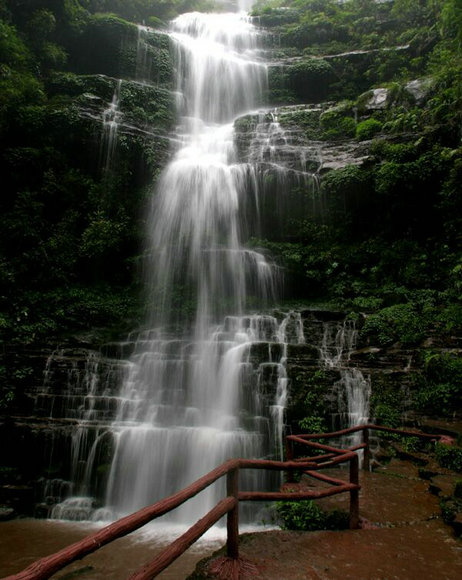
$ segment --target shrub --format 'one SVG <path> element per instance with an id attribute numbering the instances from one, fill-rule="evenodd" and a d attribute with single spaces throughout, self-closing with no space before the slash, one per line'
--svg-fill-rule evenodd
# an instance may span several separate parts
<path id="1" fill-rule="evenodd" d="M 462 371 L 462 358 L 450 353 L 436 354 L 431 353 L 427 358 L 425 365 L 424 384 L 422 388 L 417 392 L 416 403 L 418 408 L 430 414 L 447 415 L 451 415 L 460 407 L 461 399 Z"/>
<path id="2" fill-rule="evenodd" d="M 330 81 L 333 79 L 333 70 L 330 64 L 324 60 L 311 58 L 304 60 L 291 66 L 288 70 L 287 77 L 289 86 L 302 100 L 307 99 L 320 100 L 326 96 Z"/>
<path id="3" fill-rule="evenodd" d="M 313 434 L 320 433 L 325 433 L 327 430 L 327 426 L 325 421 L 322 417 L 316 416 L 308 416 L 310 417 L 305 417 L 298 422 L 301 430 L 305 433 Z"/>
<path id="4" fill-rule="evenodd" d="M 348 102 L 337 107 L 329 109 L 320 116 L 320 121 L 321 127 L 324 133 L 323 137 L 329 139 L 354 137 L 356 129 L 356 124 L 352 114 L 351 106 Z"/>
<path id="5" fill-rule="evenodd" d="M 359 123 L 356 127 L 356 138 L 361 141 L 372 139 L 374 135 L 381 131 L 382 127 L 382 123 L 374 118 L 370 118 Z"/>
<path id="6" fill-rule="evenodd" d="M 438 442 L 435 447 L 435 454 L 438 461 L 441 466 L 445 468 L 450 469 L 457 472 L 462 472 L 462 448 L 453 446 L 445 445 Z"/>
<path id="7" fill-rule="evenodd" d="M 386 308 L 373 315 L 369 316 L 366 320 L 361 333 L 363 337 L 367 337 L 380 346 L 389 346 L 396 342 L 399 342 L 404 345 L 409 345 L 418 343 L 424 336 L 426 328 L 426 321 L 425 317 L 419 314 L 412 303 L 398 304 Z"/>
<path id="8" fill-rule="evenodd" d="M 331 512 L 325 512 L 311 500 L 304 500 L 296 502 L 277 502 L 276 506 L 276 510 L 281 522 L 281 528 L 287 530 L 311 531 L 327 529 L 331 530 L 348 528 L 349 522 L 349 517 L 347 513 L 340 510 L 334 510 Z"/>

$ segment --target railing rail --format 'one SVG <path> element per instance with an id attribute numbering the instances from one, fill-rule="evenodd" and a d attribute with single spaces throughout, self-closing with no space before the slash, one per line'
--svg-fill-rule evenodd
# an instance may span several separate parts
<path id="1" fill-rule="evenodd" d="M 227 557 L 238 560 L 238 505 L 240 501 L 292 501 L 323 498 L 345 492 L 350 494 L 350 529 L 359 527 L 359 475 L 357 450 L 365 449 L 364 469 L 369 469 L 369 429 L 417 437 L 430 440 L 444 439 L 444 436 L 425 434 L 367 424 L 331 433 L 286 436 L 287 461 L 236 459 L 229 460 L 178 492 L 119 520 L 56 553 L 38 560 L 21 572 L 7 577 L 2 580 L 45 580 L 69 564 L 130 533 L 178 507 L 226 475 L 227 479 L 227 496 L 187 531 L 168 546 L 160 555 L 129 577 L 129 580 L 151 580 L 182 554 L 223 516 L 227 514 Z M 286 471 L 288 482 L 292 479 L 293 471 L 302 471 L 313 478 L 328 483 L 331 487 L 301 492 L 277 492 L 239 491 L 239 469 L 262 469 Z M 315 439 L 328 439 L 363 431 L 363 443 L 347 450 L 316 442 Z M 338 465 L 342 463 L 349 463 L 349 482 L 319 473 L 321 469 Z M 294 444 L 327 452 L 316 456 L 295 459 Z"/>

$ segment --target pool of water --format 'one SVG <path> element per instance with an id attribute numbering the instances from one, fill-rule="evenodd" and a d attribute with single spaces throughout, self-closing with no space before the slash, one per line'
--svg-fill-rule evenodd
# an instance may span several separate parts
<path id="1" fill-rule="evenodd" d="M 56 579 L 67 580 L 73 578 L 84 580 L 124 580 L 144 564 L 152 559 L 167 545 L 186 530 L 175 527 L 155 525 L 145 527 L 100 549 L 96 552 L 68 566 L 52 577 Z M 52 520 L 19 519 L 0 523 L 0 578 L 19 572 L 36 560 L 53 553 L 101 528 L 104 524 L 85 522 L 78 523 Z M 192 573 L 198 561 L 223 546 L 226 540 L 226 530 L 219 528 L 213 528 L 167 569 L 157 577 L 163 580 L 182 580 Z"/>

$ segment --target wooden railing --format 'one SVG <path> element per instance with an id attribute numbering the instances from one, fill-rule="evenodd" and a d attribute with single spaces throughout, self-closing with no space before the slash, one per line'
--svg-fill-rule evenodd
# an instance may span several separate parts
<path id="1" fill-rule="evenodd" d="M 161 554 L 130 576 L 128 580 L 149 580 L 155 577 L 182 554 L 223 516 L 227 514 L 227 556 L 235 560 L 239 559 L 238 540 L 239 531 L 238 506 L 240 501 L 292 501 L 322 498 L 342 493 L 350 493 L 350 529 L 359 528 L 359 475 L 357 450 L 364 449 L 364 468 L 369 470 L 369 429 L 434 440 L 444 437 L 369 425 L 364 425 L 336 432 L 311 435 L 291 435 L 286 437 L 287 462 L 263 460 L 233 459 L 224 463 L 179 492 L 119 520 L 54 554 L 38 560 L 22 571 L 2 580 L 45 580 L 69 564 L 130 533 L 181 505 L 223 477 L 227 478 L 227 496 L 186 532 L 169 545 Z M 300 492 L 261 492 L 239 490 L 239 473 L 240 469 L 261 469 L 286 471 L 288 482 L 292 480 L 294 471 L 302 472 L 320 481 L 330 484 L 330 487 Z M 363 443 L 347 450 L 314 441 L 338 437 L 359 431 L 363 432 Z M 323 469 L 332 467 L 349 462 L 349 482 L 318 472 Z M 315 450 L 317 454 L 309 457 L 295 458 L 295 445 Z"/>

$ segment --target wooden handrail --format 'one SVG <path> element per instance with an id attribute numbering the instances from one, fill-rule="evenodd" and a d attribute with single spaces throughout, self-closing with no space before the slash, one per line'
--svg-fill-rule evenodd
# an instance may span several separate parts
<path id="1" fill-rule="evenodd" d="M 38 560 L 21 572 L 3 579 L 4 580 L 45 580 L 67 565 L 97 550 L 103 546 L 136 530 L 153 520 L 171 511 L 196 495 L 231 470 L 239 467 L 239 459 L 233 459 L 224 463 L 182 490 L 156 503 L 146 507 L 115 522 L 50 556 Z"/>
<path id="2" fill-rule="evenodd" d="M 160 573 L 182 554 L 212 526 L 222 517 L 227 513 L 236 508 L 238 504 L 237 498 L 231 497 L 227 497 L 219 502 L 216 506 L 195 524 L 186 532 L 169 545 L 157 558 L 145 565 L 139 570 L 129 577 L 128 580 L 149 580 Z"/>
<path id="3" fill-rule="evenodd" d="M 45 580 L 69 564 L 97 550 L 103 546 L 138 529 L 153 520 L 173 510 L 211 485 L 223 476 L 227 475 L 227 496 L 186 532 L 171 544 L 151 562 L 131 576 L 128 580 L 150 580 L 167 567 L 222 517 L 228 513 L 227 530 L 227 556 L 234 559 L 238 559 L 238 501 L 292 501 L 322 498 L 346 492 L 350 493 L 350 528 L 357 528 L 359 524 L 359 481 L 358 456 L 354 450 L 365 449 L 365 468 L 369 458 L 368 431 L 373 430 L 389 432 L 432 440 L 448 440 L 445 436 L 420 433 L 367 424 L 331 433 L 292 435 L 286 436 L 287 461 L 232 459 L 227 461 L 175 494 L 116 521 L 95 533 L 51 555 L 38 560 L 22 571 L 2 580 Z M 302 471 L 312 477 L 331 484 L 330 488 L 291 493 L 238 491 L 238 477 L 240 469 L 262 469 L 286 471 L 290 482 L 290 474 L 295 471 Z M 363 432 L 363 444 L 347 449 L 329 446 L 313 440 L 337 437 L 359 431 Z M 349 482 L 321 474 L 318 470 L 347 462 L 350 466 Z M 293 448 L 294 443 L 329 452 L 323 455 L 295 460 Z"/>
<path id="4" fill-rule="evenodd" d="M 333 432 L 326 433 L 306 434 L 289 435 L 285 438 L 291 440 L 294 438 L 307 440 L 323 438 L 324 439 L 335 438 L 357 432 L 368 430 L 374 430 L 422 438 L 431 440 L 438 439 L 443 440 L 447 438 L 445 435 L 429 434 L 408 430 L 399 429 L 373 424 L 365 424 L 363 425 L 359 425 Z"/>

